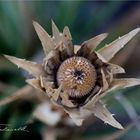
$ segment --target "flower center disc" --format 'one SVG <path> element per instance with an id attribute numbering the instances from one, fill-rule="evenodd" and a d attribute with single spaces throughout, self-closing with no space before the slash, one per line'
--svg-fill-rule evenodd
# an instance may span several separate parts
<path id="1" fill-rule="evenodd" d="M 90 62 L 90 61 L 82 57 L 71 57 L 63 62 L 60 66 L 57 73 L 57 79 L 58 85 L 62 85 L 62 89 L 69 94 L 70 97 L 83 97 L 83 96 L 88 94 L 93 88 L 95 84 L 96 80 L 96 71 L 94 67 Z"/>

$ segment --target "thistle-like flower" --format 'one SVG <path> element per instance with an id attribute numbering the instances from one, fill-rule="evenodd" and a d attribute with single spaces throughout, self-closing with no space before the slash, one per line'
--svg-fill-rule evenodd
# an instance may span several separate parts
<path id="1" fill-rule="evenodd" d="M 121 48 L 139 32 L 140 28 L 138 28 L 119 38 L 97 51 L 95 51 L 96 47 L 107 37 L 107 33 L 101 34 L 82 43 L 82 45 L 72 45 L 72 38 L 68 27 L 64 27 L 63 33 L 60 33 L 56 25 L 52 22 L 52 27 L 53 37 L 49 36 L 47 32 L 36 22 L 33 22 L 35 29 L 42 44 L 45 55 L 45 57 L 42 64 L 39 64 L 21 59 L 11 56 L 5 55 L 6 58 L 20 67 L 32 74 L 34 78 L 26 80 L 28 84 L 44 92 L 50 99 L 54 103 L 59 106 L 62 106 L 63 108 L 77 125 L 82 125 L 82 122 L 91 115 L 93 115 L 99 118 L 103 121 L 117 128 L 122 129 L 121 124 L 116 121 L 111 113 L 107 109 L 103 103 L 101 102 L 101 98 L 111 91 L 137 85 L 140 85 L 140 80 L 132 78 L 114 79 L 114 75 L 125 72 L 123 68 L 117 65 L 109 63 L 109 62 Z"/>

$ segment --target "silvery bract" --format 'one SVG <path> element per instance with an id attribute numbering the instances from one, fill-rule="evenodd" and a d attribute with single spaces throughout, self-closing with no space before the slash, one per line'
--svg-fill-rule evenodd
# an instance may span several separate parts
<path id="1" fill-rule="evenodd" d="M 103 121 L 117 128 L 122 129 L 121 124 L 116 121 L 113 116 L 104 105 L 100 99 L 109 92 L 113 90 L 126 88 L 131 86 L 140 85 L 140 80 L 132 78 L 114 79 L 114 75 L 125 72 L 123 68 L 117 65 L 109 63 L 109 62 L 115 55 L 118 51 L 124 47 L 127 42 L 137 34 L 140 30 L 140 27 L 119 38 L 97 51 L 95 51 L 96 47 L 107 37 L 106 33 L 101 34 L 82 43 L 82 45 L 72 45 L 72 37 L 68 27 L 64 27 L 63 33 L 60 33 L 56 25 L 52 22 L 52 28 L 53 36 L 51 37 L 37 22 L 33 22 L 35 29 L 42 44 L 45 55 L 45 57 L 42 64 L 36 64 L 38 63 L 28 61 L 11 56 L 5 55 L 6 58 L 20 67 L 32 74 L 34 78 L 26 80 L 28 84 L 29 84 L 45 93 L 55 105 L 61 106 L 69 115 L 75 123 L 78 126 L 82 125 L 82 122 L 91 115 L 93 115 L 99 118 Z"/>

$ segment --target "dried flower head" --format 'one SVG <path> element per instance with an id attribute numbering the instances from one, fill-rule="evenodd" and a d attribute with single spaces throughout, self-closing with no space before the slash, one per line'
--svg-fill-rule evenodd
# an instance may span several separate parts
<path id="1" fill-rule="evenodd" d="M 33 22 L 33 24 L 44 49 L 45 57 L 43 61 L 43 64 L 39 64 L 14 57 L 5 55 L 6 58 L 20 67 L 24 69 L 34 76 L 33 80 L 28 78 L 27 83 L 38 89 L 42 91 L 57 105 L 62 106 L 76 124 L 80 126 L 84 120 L 92 114 L 104 121 L 104 122 L 121 129 L 123 128 L 120 123 L 117 122 L 101 101 L 101 98 L 111 91 L 117 89 L 124 88 L 137 85 L 140 85 L 140 80 L 132 78 L 126 79 L 117 79 L 113 78 L 114 74 L 123 73 L 125 72 L 123 68 L 117 65 L 109 63 L 109 62 L 120 49 L 123 48 L 126 43 L 140 31 L 140 27 L 119 38 L 97 51 L 94 50 L 101 42 L 103 40 L 107 37 L 106 33 L 97 36 L 93 38 L 82 43 L 82 45 L 72 45 L 72 38 L 68 27 L 64 27 L 63 33 L 60 32 L 52 20 L 52 27 L 53 37 L 49 36 L 47 32 L 36 22 Z"/>

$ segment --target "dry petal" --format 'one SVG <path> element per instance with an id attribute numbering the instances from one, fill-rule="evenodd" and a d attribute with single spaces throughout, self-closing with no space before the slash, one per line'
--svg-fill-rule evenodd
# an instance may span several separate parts
<path id="1" fill-rule="evenodd" d="M 89 117 L 89 116 L 93 114 L 100 119 L 106 123 L 107 123 L 117 128 L 122 129 L 123 129 L 123 128 L 120 123 L 119 123 L 115 120 L 113 116 L 105 107 L 101 102 L 95 102 L 97 103 L 93 104 L 87 108 L 85 108 L 85 107 L 73 110 L 65 110 L 69 115 L 72 119 L 76 125 L 81 126 L 84 120 Z"/>
<path id="2" fill-rule="evenodd" d="M 34 79 L 27 79 L 26 81 L 27 83 L 35 88 L 40 90 L 43 91 L 40 85 L 40 83 L 39 79 L 32 78 Z"/>
<path id="3" fill-rule="evenodd" d="M 93 96 L 91 100 L 90 99 L 86 105 L 84 105 L 85 110 L 86 109 L 94 107 L 95 103 L 99 100 L 100 100 L 101 96 L 103 93 L 102 92 L 102 88 L 99 88 L 101 89 L 97 92 L 99 93 L 97 93 Z M 102 93 L 102 94 L 101 95 L 101 93 Z"/>
<path id="4" fill-rule="evenodd" d="M 65 106 L 70 107 L 74 107 L 74 104 L 70 101 L 67 93 L 60 93 L 60 96 L 62 99 L 61 103 Z"/>
<path id="5" fill-rule="evenodd" d="M 72 37 L 68 27 L 66 26 L 65 25 L 63 32 L 64 39 L 65 38 L 67 38 L 67 40 L 72 40 Z"/>
<path id="6" fill-rule="evenodd" d="M 109 66 L 109 69 L 111 69 L 112 74 L 116 74 L 125 73 L 125 71 L 121 66 L 109 63 L 108 62 Z"/>
<path id="7" fill-rule="evenodd" d="M 58 44 L 59 44 L 62 39 L 62 35 L 60 34 L 59 30 L 53 20 L 52 21 L 52 31 L 55 43 Z"/>
<path id="8" fill-rule="evenodd" d="M 27 71 L 35 77 L 38 77 L 42 75 L 42 76 L 46 76 L 46 74 L 42 66 L 43 65 L 38 64 L 34 62 L 29 61 L 22 59 L 17 58 L 12 56 L 4 55 L 8 60 L 15 64 L 20 68 L 20 67 Z"/>
<path id="9" fill-rule="evenodd" d="M 88 40 L 83 42 L 82 45 L 83 46 L 84 46 L 90 49 L 91 52 L 95 50 L 98 45 L 109 35 L 106 33 L 102 33 L 104 34 L 101 34 L 92 38 Z"/>
<path id="10" fill-rule="evenodd" d="M 104 62 L 107 63 L 107 62 L 103 56 L 97 52 L 95 52 L 99 59 L 100 59 Z"/>
<path id="11" fill-rule="evenodd" d="M 61 92 L 62 87 L 61 86 L 56 90 L 55 91 L 51 96 L 51 99 L 56 102 L 58 101 L 59 96 Z"/>
<path id="12" fill-rule="evenodd" d="M 81 126 L 84 120 L 89 117 L 89 116 L 93 114 L 92 108 L 93 109 L 95 106 L 96 101 L 97 103 L 97 99 L 99 99 L 101 91 L 103 90 L 101 88 L 100 91 L 91 99 L 93 100 L 91 100 L 86 104 L 82 107 L 80 108 L 70 110 L 72 109 L 65 109 L 65 110 L 69 115 L 77 126 Z"/>
<path id="13" fill-rule="evenodd" d="M 44 51 L 46 55 L 52 50 L 55 48 L 55 45 L 52 39 L 49 35 L 41 26 L 41 25 L 34 21 L 33 20 L 33 24 L 35 29 L 42 44 Z"/>
<path id="14" fill-rule="evenodd" d="M 83 56 L 84 57 L 88 57 L 88 56 L 92 57 L 92 55 L 94 55 L 96 47 L 101 43 L 103 39 L 106 39 L 104 38 L 108 35 L 105 33 L 100 35 L 99 35 L 93 38 L 82 43 L 80 50 L 78 50 L 77 55 Z"/>
<path id="15" fill-rule="evenodd" d="M 132 78 L 124 78 L 122 79 L 113 79 L 112 83 L 111 84 L 109 89 L 102 94 L 100 98 L 104 96 L 109 92 L 120 89 L 124 89 L 125 88 L 134 86 L 139 85 L 140 85 L 140 79 Z"/>
<path id="16" fill-rule="evenodd" d="M 116 89 L 120 89 L 121 87 L 121 89 L 133 86 L 140 85 L 140 79 L 130 78 L 125 78 L 127 79 L 123 78 L 125 79 L 114 79 L 111 84 L 111 88 Z"/>
<path id="17" fill-rule="evenodd" d="M 70 56 L 69 57 L 73 56 L 74 52 L 74 47 L 71 40 L 72 40 L 71 34 L 68 27 L 66 26 L 63 31 L 63 43 L 62 41 L 63 45 L 63 46 L 61 50 L 62 50 L 61 54 L 65 56 L 66 55 Z"/>
<path id="18" fill-rule="evenodd" d="M 107 123 L 113 126 L 114 127 L 121 129 L 123 129 L 123 128 L 120 123 L 115 120 L 113 116 L 108 110 L 101 102 L 97 102 L 95 105 L 95 106 L 92 110 L 95 116 L 102 120 L 103 121 L 105 122 L 103 123 Z"/>
<path id="19" fill-rule="evenodd" d="M 40 78 L 40 82 L 41 86 L 46 92 L 48 96 L 52 101 L 57 102 L 58 98 L 60 94 L 61 87 L 57 89 L 54 89 L 52 88 L 53 84 L 52 82 L 48 82 L 45 78 L 41 77 Z"/>
<path id="20" fill-rule="evenodd" d="M 104 57 L 106 61 L 110 61 L 118 51 L 124 47 L 124 45 L 128 43 L 128 41 L 130 41 L 140 30 L 140 28 L 139 28 L 132 30 L 132 31 L 125 35 L 121 37 L 120 37 L 111 43 L 100 49 L 98 52 L 100 54 Z"/>
<path id="21" fill-rule="evenodd" d="M 103 85 L 102 89 L 104 92 L 107 88 L 108 90 L 109 84 L 106 79 L 105 74 L 103 70 L 104 69 L 101 69 L 102 79 Z"/>

